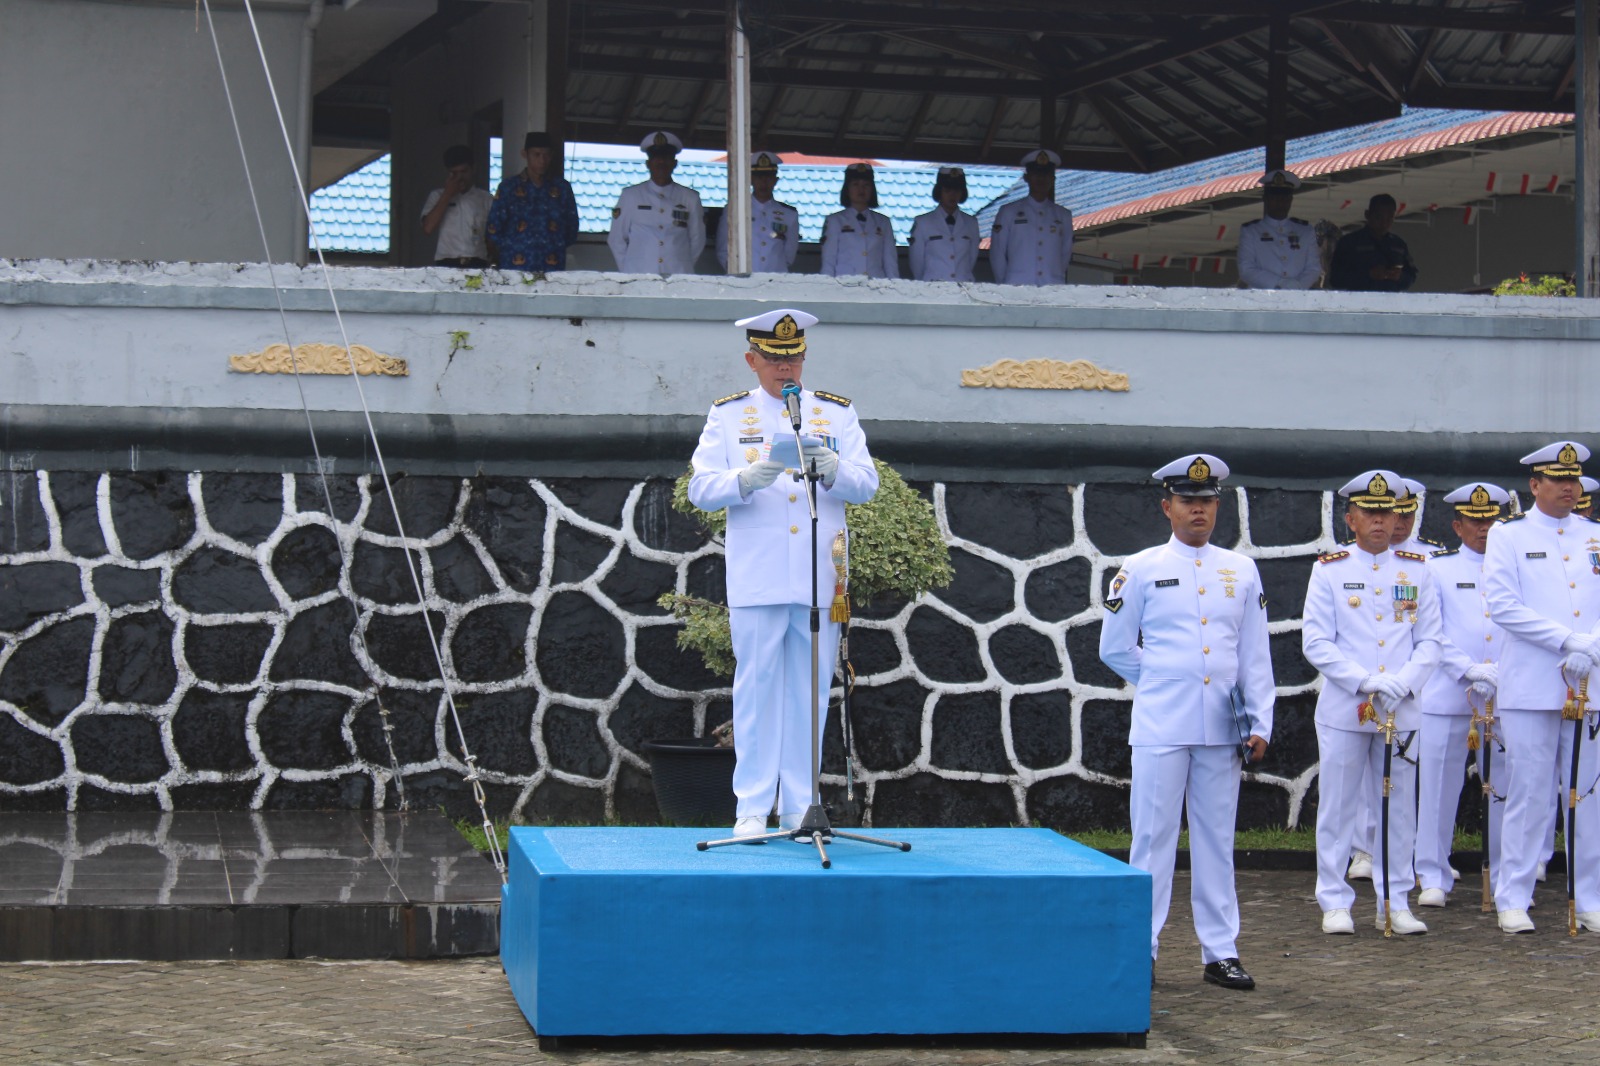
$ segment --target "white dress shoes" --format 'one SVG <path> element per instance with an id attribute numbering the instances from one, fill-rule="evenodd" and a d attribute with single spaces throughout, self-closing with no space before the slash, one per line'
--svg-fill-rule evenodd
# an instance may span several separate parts
<path id="1" fill-rule="evenodd" d="M 734 838 L 753 837 L 762 835 L 767 832 L 767 818 L 751 816 L 738 818 L 733 830 Z M 753 843 L 765 843 L 757 841 Z"/>
<path id="2" fill-rule="evenodd" d="M 1373 875 L 1373 863 L 1371 854 L 1359 850 L 1354 852 L 1346 877 L 1351 880 L 1371 880 Z"/>
<path id="3" fill-rule="evenodd" d="M 1588 912 L 1578 912 L 1575 918 L 1580 929 L 1600 932 L 1600 911 L 1590 911 Z"/>
<path id="4" fill-rule="evenodd" d="M 1427 925 L 1413 916 L 1410 910 L 1392 910 L 1390 916 L 1390 928 L 1393 935 L 1410 935 L 1423 934 L 1427 932 Z M 1384 930 L 1385 922 L 1381 911 L 1376 918 L 1376 928 L 1380 931 Z"/>
<path id="5" fill-rule="evenodd" d="M 1354 933 L 1354 926 L 1350 911 L 1346 909 L 1335 909 L 1323 913 L 1322 930 L 1325 934 L 1337 934 L 1350 935 Z"/>
<path id="6" fill-rule="evenodd" d="M 1528 915 L 1526 910 L 1502 910 L 1498 912 L 1499 929 L 1508 934 L 1531 933 L 1535 931 L 1535 927 Z"/>
<path id="7" fill-rule="evenodd" d="M 1447 895 L 1442 889 L 1434 888 L 1422 889 L 1418 899 L 1418 904 L 1425 907 L 1444 908 L 1447 904 Z"/>
<path id="8" fill-rule="evenodd" d="M 1546 881 L 1547 877 L 1547 862 L 1541 861 L 1536 864 L 1536 881 L 1542 883 Z"/>

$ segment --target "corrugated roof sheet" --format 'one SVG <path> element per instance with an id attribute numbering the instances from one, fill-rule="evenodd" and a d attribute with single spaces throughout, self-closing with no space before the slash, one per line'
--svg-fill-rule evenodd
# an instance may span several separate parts
<path id="1" fill-rule="evenodd" d="M 337 182 L 313 193 L 310 200 L 312 225 L 324 252 L 387 253 L 391 244 L 389 230 L 391 182 L 390 156 L 386 154 Z"/>

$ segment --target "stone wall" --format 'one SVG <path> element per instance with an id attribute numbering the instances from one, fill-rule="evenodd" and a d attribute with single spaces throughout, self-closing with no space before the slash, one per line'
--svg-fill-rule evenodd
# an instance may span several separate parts
<path id="1" fill-rule="evenodd" d="M 669 480 L 396 477 L 395 494 L 425 599 L 419 604 L 382 482 L 373 476 L 330 478 L 331 506 L 314 474 L 50 471 L 0 473 L 0 809 L 321 808 L 441 804 L 457 816 L 470 814 L 454 717 L 483 771 L 493 812 L 529 820 L 655 822 L 643 742 L 702 733 L 730 717 L 729 689 L 674 643 L 677 627 L 654 603 L 670 589 L 722 600 L 721 547 L 671 507 Z M 873 603 L 854 624 L 856 761 L 870 821 L 880 825 L 1030 823 L 1075 828 L 1126 824 L 1128 690 L 1096 658 L 1101 598 L 1122 557 L 1167 537 L 1154 488 L 1129 484 L 1024 485 L 962 482 L 925 485 L 954 554 L 954 584 L 916 603 Z M 1299 656 L 1299 617 L 1312 558 L 1335 542 L 1326 492 L 1241 488 L 1226 496 L 1216 539 L 1257 557 L 1265 582 L 1279 692 L 1277 739 L 1267 763 L 1245 783 L 1241 824 L 1306 824 L 1315 789 L 1314 673 Z M 843 783 L 836 716 L 824 750 L 830 791 Z M 442 647 L 454 714 L 428 641 L 423 606 Z"/>

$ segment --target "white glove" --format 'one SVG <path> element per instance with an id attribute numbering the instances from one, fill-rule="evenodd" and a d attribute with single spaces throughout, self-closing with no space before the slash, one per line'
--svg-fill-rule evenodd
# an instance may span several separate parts
<path id="1" fill-rule="evenodd" d="M 1391 675 L 1379 675 L 1378 682 L 1378 691 L 1387 697 L 1392 706 L 1409 696 L 1409 690 L 1405 683 L 1399 677 Z"/>
<path id="2" fill-rule="evenodd" d="M 1593 658 L 1600 653 L 1600 642 L 1593 634 L 1573 631 L 1564 641 L 1561 647 L 1562 652 L 1585 654 Z"/>
<path id="3" fill-rule="evenodd" d="M 1383 675 L 1377 674 L 1371 674 L 1362 680 L 1358 687 L 1358 692 L 1362 694 L 1372 694 L 1380 691 L 1380 684 L 1383 679 Z"/>
<path id="4" fill-rule="evenodd" d="M 1498 665 L 1491 663 L 1469 665 L 1463 676 L 1468 683 L 1485 683 L 1492 688 L 1498 685 Z"/>
<path id="5" fill-rule="evenodd" d="M 1484 703 L 1493 698 L 1496 692 L 1496 683 L 1489 681 L 1473 681 L 1468 687 L 1469 695 Z"/>
<path id="6" fill-rule="evenodd" d="M 1589 675 L 1595 664 L 1593 659 L 1587 653 L 1574 651 L 1566 656 L 1562 662 L 1561 669 L 1564 676 L 1574 681 L 1581 680 Z"/>
<path id="7" fill-rule="evenodd" d="M 818 475 L 826 487 L 831 485 L 836 475 L 839 463 L 838 454 L 824 445 L 807 443 L 803 448 L 802 457 L 804 468 L 809 471 L 814 463 Z"/>
<path id="8" fill-rule="evenodd" d="M 739 472 L 737 476 L 742 497 L 747 497 L 757 490 L 770 486 L 785 469 L 782 464 L 772 460 L 763 460 L 751 464 Z"/>

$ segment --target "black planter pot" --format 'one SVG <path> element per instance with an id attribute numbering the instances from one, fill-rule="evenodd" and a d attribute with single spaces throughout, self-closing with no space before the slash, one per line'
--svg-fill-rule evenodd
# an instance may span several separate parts
<path id="1" fill-rule="evenodd" d="M 663 823 L 685 826 L 730 826 L 735 819 L 736 799 L 732 785 L 735 757 L 733 747 L 716 747 L 709 739 L 685 738 L 646 742 L 643 746 L 650 763 L 655 794 Z"/>

